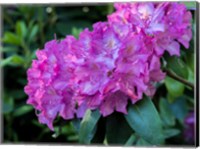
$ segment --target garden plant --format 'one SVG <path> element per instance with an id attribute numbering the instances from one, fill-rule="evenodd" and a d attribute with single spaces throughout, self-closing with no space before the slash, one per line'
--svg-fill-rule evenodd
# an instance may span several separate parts
<path id="1" fill-rule="evenodd" d="M 1 53 L 3 52 L 3 59 L 0 64 L 3 69 L 3 86 L 4 142 L 56 142 L 70 144 L 114 145 L 129 146 L 142 146 L 189 145 L 195 145 L 195 114 L 194 110 L 195 104 L 194 92 L 195 88 L 195 64 L 196 8 L 196 2 L 129 2 L 109 4 L 82 6 L 3 6 L 3 32 Z"/>

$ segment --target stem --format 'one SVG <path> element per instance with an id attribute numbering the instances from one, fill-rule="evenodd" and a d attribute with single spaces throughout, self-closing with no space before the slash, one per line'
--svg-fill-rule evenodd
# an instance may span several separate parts
<path id="1" fill-rule="evenodd" d="M 190 82 L 180 77 L 174 73 L 169 70 L 165 69 L 164 70 L 168 76 L 186 85 L 192 88 L 193 90 L 194 88 L 194 84 L 193 84 Z"/>
<path id="2" fill-rule="evenodd" d="M 22 41 L 21 44 L 21 46 L 24 50 L 25 55 L 28 56 L 30 55 L 30 51 L 28 47 L 25 42 L 26 41 Z"/>

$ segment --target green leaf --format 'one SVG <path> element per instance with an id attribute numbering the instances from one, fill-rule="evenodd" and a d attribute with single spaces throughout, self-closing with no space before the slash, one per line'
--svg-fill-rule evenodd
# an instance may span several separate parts
<path id="1" fill-rule="evenodd" d="M 32 109 L 33 111 L 33 107 L 28 105 L 24 105 L 18 108 L 14 111 L 14 116 L 17 117 L 21 116 L 31 111 Z"/>
<path id="2" fill-rule="evenodd" d="M 194 84 L 194 70 L 192 70 L 189 68 L 188 67 L 189 76 L 188 74 L 188 79 L 187 80 L 192 83 Z"/>
<path id="3" fill-rule="evenodd" d="M 27 28 L 24 21 L 18 21 L 16 24 L 16 32 L 19 37 L 21 37 L 21 39 L 24 39 L 27 33 Z"/>
<path id="4" fill-rule="evenodd" d="M 167 68 L 170 69 L 179 76 L 183 78 L 187 79 L 188 75 L 188 73 L 187 69 L 185 69 L 186 64 L 183 62 L 183 60 L 176 56 L 168 56 L 167 58 L 166 56 L 167 64 Z"/>
<path id="5" fill-rule="evenodd" d="M 176 97 L 175 97 L 170 94 L 169 93 L 168 91 L 167 95 L 167 99 L 169 103 L 173 103 L 176 99 Z"/>
<path id="6" fill-rule="evenodd" d="M 61 133 L 65 135 L 72 135 L 77 134 L 78 136 L 77 132 L 74 127 L 72 123 L 72 121 L 70 121 L 69 124 L 62 126 Z"/>
<path id="7" fill-rule="evenodd" d="M 136 141 L 136 137 L 133 133 L 129 138 L 125 144 L 125 146 L 129 146 L 134 145 L 132 144 Z"/>
<path id="8" fill-rule="evenodd" d="M 52 135 L 53 138 L 57 138 L 61 133 L 61 126 L 56 126 L 54 129 L 54 133 Z"/>
<path id="9" fill-rule="evenodd" d="M 152 146 L 152 144 L 151 144 L 142 138 L 140 137 L 137 142 L 136 145 L 137 146 Z"/>
<path id="10" fill-rule="evenodd" d="M 184 88 L 185 88 L 184 84 L 181 83 L 169 77 L 166 77 L 165 79 L 165 83 L 167 90 L 171 96 L 176 97 L 177 97 L 181 96 L 184 92 Z"/>
<path id="11" fill-rule="evenodd" d="M 133 132 L 129 125 L 128 126 L 127 122 L 124 117 L 123 114 L 119 113 L 113 113 L 113 114 L 107 117 L 106 122 L 106 136 L 108 144 L 125 144 L 128 139 Z"/>
<path id="12" fill-rule="evenodd" d="M 10 44 L 19 45 L 21 44 L 21 42 L 20 38 L 16 35 L 10 32 L 5 32 L 4 36 L 3 37 L 3 42 L 6 43 Z"/>
<path id="13" fill-rule="evenodd" d="M 114 9 L 114 6 L 112 4 L 108 4 L 107 7 L 108 11 L 107 9 L 107 14 L 109 14 L 113 13 Z"/>
<path id="14" fill-rule="evenodd" d="M 32 58 L 30 59 L 36 59 L 36 52 L 38 49 L 34 50 L 33 50 L 30 57 Z"/>
<path id="15" fill-rule="evenodd" d="M 186 57 L 186 61 L 187 67 L 186 67 L 188 71 L 188 76 L 187 80 L 190 82 L 194 83 L 194 66 L 195 68 L 194 63 L 195 65 L 194 57 L 195 59 L 194 53 L 187 53 Z"/>
<path id="16" fill-rule="evenodd" d="M 10 64 L 12 59 L 12 57 L 9 57 L 0 61 L 0 67 L 3 67 Z"/>
<path id="17" fill-rule="evenodd" d="M 13 55 L 11 58 L 13 59 L 11 60 L 12 64 L 21 65 L 25 63 L 25 61 L 23 57 L 17 55 Z"/>
<path id="18" fill-rule="evenodd" d="M 184 121 L 185 116 L 186 116 L 188 111 L 186 99 L 186 98 L 182 96 L 177 98 L 176 98 L 174 102 L 170 104 L 169 109 L 170 107 L 170 111 L 172 111 L 173 115 L 177 118 L 182 122 Z"/>
<path id="19" fill-rule="evenodd" d="M 77 134 L 73 135 L 71 135 L 66 138 L 70 141 L 77 142 L 79 138 Z"/>
<path id="20" fill-rule="evenodd" d="M 186 57 L 186 63 L 192 71 L 193 73 L 194 71 L 194 67 L 195 61 L 194 60 L 195 56 L 194 53 L 188 53 Z"/>
<path id="21" fill-rule="evenodd" d="M 25 62 L 24 58 L 20 56 L 16 55 L 14 55 L 9 57 L 5 59 L 3 59 L 0 63 L 0 67 L 3 67 L 7 65 L 23 65 Z"/>
<path id="22" fill-rule="evenodd" d="M 128 123 L 131 127 L 139 136 L 143 138 L 147 141 L 154 145 L 161 144 L 164 142 L 164 138 L 163 134 L 162 125 L 159 115 L 154 105 L 150 99 L 146 98 L 145 98 L 135 104 L 130 106 L 128 109 L 128 113 L 125 117 Z M 156 136 L 155 134 L 156 131 Z"/>
<path id="23" fill-rule="evenodd" d="M 14 107 L 14 101 L 13 97 L 10 96 L 9 98 L 7 95 L 4 97 L 3 106 L 3 112 L 4 114 L 12 112 Z"/>
<path id="24" fill-rule="evenodd" d="M 188 9 L 196 9 L 196 2 L 195 1 L 191 2 L 193 1 L 189 2 L 182 2 L 185 4 Z"/>
<path id="25" fill-rule="evenodd" d="M 180 133 L 180 130 L 176 129 L 171 128 L 173 129 L 168 129 L 164 130 L 164 134 L 165 138 L 169 138 L 177 135 Z"/>
<path id="26" fill-rule="evenodd" d="M 161 119 L 162 119 L 165 126 L 171 126 L 175 125 L 175 118 L 171 111 L 170 112 L 169 104 L 166 99 L 161 98 L 159 102 L 159 106 Z"/>
<path id="27" fill-rule="evenodd" d="M 73 127 L 77 133 L 78 131 L 79 133 L 80 127 L 81 120 L 79 119 L 73 119 L 72 121 Z"/>
<path id="28" fill-rule="evenodd" d="M 7 52 L 5 53 L 10 52 L 16 52 L 17 50 L 17 48 L 13 47 L 0 47 L 0 52 Z"/>
<path id="29" fill-rule="evenodd" d="M 39 26 L 38 25 L 34 25 L 30 30 L 30 32 L 28 36 L 28 42 L 30 43 L 34 38 L 37 34 L 39 29 Z"/>
<path id="30" fill-rule="evenodd" d="M 106 137 L 105 137 L 103 142 L 103 146 L 104 145 L 108 146 L 108 143 Z"/>
<path id="31" fill-rule="evenodd" d="M 73 27 L 72 30 L 72 35 L 74 35 L 77 39 L 79 35 L 82 30 L 83 29 Z"/>
<path id="32" fill-rule="evenodd" d="M 100 114 L 98 110 L 94 111 L 87 110 L 84 116 L 82 121 L 81 122 L 79 134 L 79 142 L 85 144 L 89 144 L 91 141 L 94 135 L 94 129 L 100 117 Z"/>

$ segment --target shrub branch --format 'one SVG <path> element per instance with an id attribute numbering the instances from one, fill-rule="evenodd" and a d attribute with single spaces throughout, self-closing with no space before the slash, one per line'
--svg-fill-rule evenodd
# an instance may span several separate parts
<path id="1" fill-rule="evenodd" d="M 167 76 L 168 76 L 186 85 L 192 88 L 193 90 L 194 88 L 194 84 L 188 81 L 177 75 L 173 72 L 169 70 L 165 69 L 164 68 L 164 72 L 166 72 Z"/>

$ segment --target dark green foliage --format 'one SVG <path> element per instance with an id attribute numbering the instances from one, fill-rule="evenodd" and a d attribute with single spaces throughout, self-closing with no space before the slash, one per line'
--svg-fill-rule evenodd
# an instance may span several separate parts
<path id="1" fill-rule="evenodd" d="M 157 111 L 154 105 L 150 99 L 146 98 L 133 105 L 130 106 L 128 110 L 128 115 L 125 115 L 125 117 L 128 123 L 131 127 L 137 134 L 148 142 L 153 145 L 159 145 L 164 143 L 164 139 L 162 127 L 161 120 Z M 156 131 L 156 136 L 155 134 Z"/>
<path id="2" fill-rule="evenodd" d="M 100 117 L 100 114 L 98 110 L 94 111 L 87 110 L 81 122 L 79 132 L 79 142 L 82 144 L 90 144 L 91 141 L 94 136 L 94 135 L 96 131 L 96 126 Z"/>
<path id="3" fill-rule="evenodd" d="M 119 113 L 115 113 L 111 115 L 106 118 L 106 139 L 108 144 L 117 145 L 121 144 L 125 144 L 126 142 L 132 134 L 133 132 L 133 131 L 128 124 L 125 119 L 123 115 L 124 114 Z"/>

